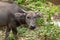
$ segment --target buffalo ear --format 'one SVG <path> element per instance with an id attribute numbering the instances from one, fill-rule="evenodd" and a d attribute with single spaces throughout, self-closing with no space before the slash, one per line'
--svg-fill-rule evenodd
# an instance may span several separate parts
<path id="1" fill-rule="evenodd" d="M 15 13 L 16 18 L 17 17 L 22 16 L 22 13 Z"/>
<path id="2" fill-rule="evenodd" d="M 15 17 L 26 16 L 26 13 L 15 13 Z"/>

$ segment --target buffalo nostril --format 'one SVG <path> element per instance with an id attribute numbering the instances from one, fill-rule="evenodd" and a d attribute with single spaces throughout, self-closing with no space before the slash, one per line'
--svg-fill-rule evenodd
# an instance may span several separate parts
<path id="1" fill-rule="evenodd" d="M 36 27 L 35 26 L 31 26 L 30 29 L 35 29 Z"/>

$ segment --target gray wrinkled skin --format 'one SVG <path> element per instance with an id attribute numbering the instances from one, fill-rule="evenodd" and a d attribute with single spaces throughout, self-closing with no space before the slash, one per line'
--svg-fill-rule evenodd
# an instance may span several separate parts
<path id="1" fill-rule="evenodd" d="M 9 17 L 13 15 L 15 14 L 13 13 L 17 13 L 22 12 L 23 13 L 24 12 L 19 6 L 14 3 L 10 4 L 12 3 L 0 2 L 0 26 L 6 25 L 8 20 L 10 20 L 10 18 Z"/>
<path id="2" fill-rule="evenodd" d="M 7 26 L 6 31 L 6 35 L 4 40 L 9 40 L 6 38 L 8 38 L 10 30 L 12 29 L 12 31 L 14 35 L 14 36 L 16 39 L 17 40 L 17 35 L 16 37 L 17 33 L 17 28 L 16 28 L 19 24 L 17 21 L 19 19 L 15 18 L 15 15 L 13 14 L 18 13 L 24 13 L 23 9 L 20 8 L 17 4 L 13 3 L 1 2 L 0 3 L 0 27 L 5 26 Z M 18 25 L 16 24 L 18 23 Z"/>

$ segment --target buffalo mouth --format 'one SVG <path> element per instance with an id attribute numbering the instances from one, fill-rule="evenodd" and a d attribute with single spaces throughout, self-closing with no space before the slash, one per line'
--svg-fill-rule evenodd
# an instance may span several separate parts
<path id="1" fill-rule="evenodd" d="M 35 29 L 36 27 L 35 26 L 31 26 L 30 29 Z"/>

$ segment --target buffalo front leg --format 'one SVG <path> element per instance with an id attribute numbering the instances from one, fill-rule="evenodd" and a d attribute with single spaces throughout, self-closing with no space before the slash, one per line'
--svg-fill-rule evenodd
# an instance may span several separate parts
<path id="1" fill-rule="evenodd" d="M 12 27 L 12 31 L 15 38 L 15 40 L 18 40 L 17 33 L 17 26 L 15 22 L 13 22 Z"/>
<path id="2" fill-rule="evenodd" d="M 14 27 L 12 29 L 13 34 L 15 38 L 15 40 L 18 40 L 17 33 L 17 29 L 18 28 Z"/>
<path id="3" fill-rule="evenodd" d="M 8 38 L 11 28 L 10 30 L 9 26 L 7 26 L 5 35 L 5 39 L 3 40 L 8 40 Z"/>

